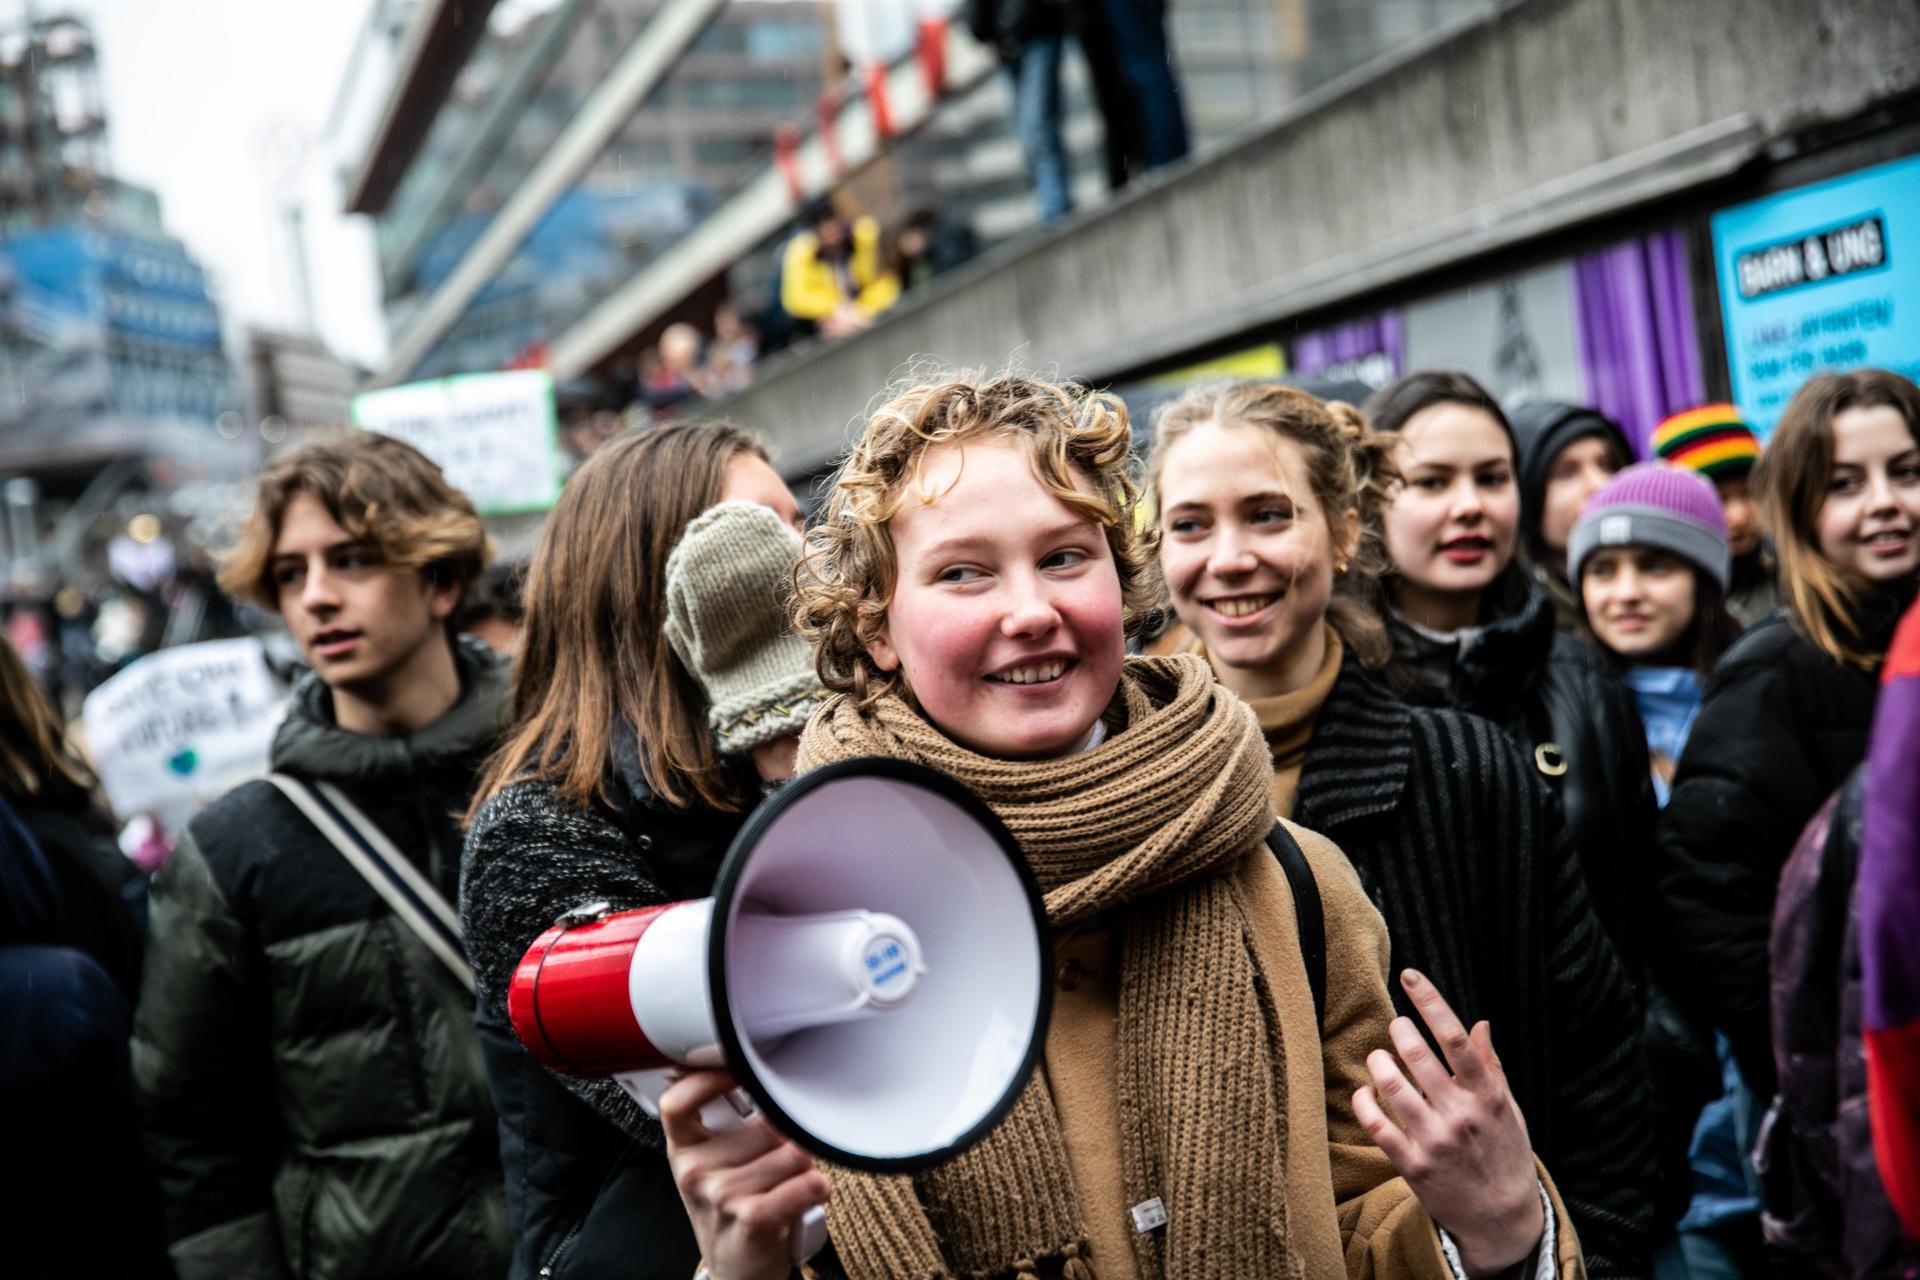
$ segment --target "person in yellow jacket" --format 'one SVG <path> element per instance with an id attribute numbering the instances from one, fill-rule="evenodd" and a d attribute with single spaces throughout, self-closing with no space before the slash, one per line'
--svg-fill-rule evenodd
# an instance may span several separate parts
<path id="1" fill-rule="evenodd" d="M 868 215 L 845 219 L 829 203 L 821 202 L 811 209 L 806 229 L 793 237 L 784 250 L 781 271 L 780 299 L 783 309 L 796 320 L 813 325 L 824 336 L 837 339 L 866 329 L 875 317 L 895 304 L 901 292 L 899 277 L 884 264 L 881 251 L 882 231 L 878 221 Z"/>

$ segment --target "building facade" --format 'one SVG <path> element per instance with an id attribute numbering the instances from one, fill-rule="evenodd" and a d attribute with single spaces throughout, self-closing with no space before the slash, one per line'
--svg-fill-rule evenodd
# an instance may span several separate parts
<path id="1" fill-rule="evenodd" d="M 20 588 L 54 581 L 70 569 L 95 520 L 108 520 L 122 491 L 196 484 L 246 470 L 256 455 L 215 425 L 239 408 L 238 389 L 223 344 L 221 315 L 202 265 L 165 227 L 156 193 L 113 177 L 107 163 L 108 122 L 102 105 L 96 44 L 88 23 L 72 15 L 32 16 L 0 32 L 0 473 L 8 496 L 13 563 L 0 573 L 0 599 Z"/>
<path id="2" fill-rule="evenodd" d="M 1547 398 L 1594 406 L 1620 422 L 1639 449 L 1664 415 L 1707 401 L 1732 400 L 1764 436 L 1792 391 L 1814 372 L 1871 365 L 1920 376 L 1920 331 L 1906 302 L 1920 289 L 1920 261 L 1901 249 L 1920 233 L 1920 72 L 1901 52 L 1920 39 L 1920 10 L 1899 0 L 1865 0 L 1835 9 L 1794 0 L 1707 0 L 1680 9 L 1629 0 L 1525 0 L 1481 10 L 1310 92 L 1276 119 L 1105 216 L 1003 254 L 859 338 L 771 366 L 716 410 L 763 433 L 798 473 L 825 465 L 844 444 L 845 426 L 909 353 L 930 352 L 962 367 L 1003 365 L 1012 356 L 1120 391 L 1140 410 L 1198 376 L 1255 376 L 1379 385 L 1413 369 L 1464 368 L 1511 404 Z"/>
<path id="3" fill-rule="evenodd" d="M 538 168 L 597 112 L 597 97 L 626 75 L 633 53 L 687 7 L 676 0 L 575 0 L 495 8 L 485 0 L 414 0 L 403 22 L 389 0 L 368 29 L 415 54 L 381 60 L 391 71 L 345 91 L 385 103 L 350 169 L 348 209 L 372 215 L 378 229 L 382 282 L 396 353 L 382 383 L 537 361 L 592 310 L 780 164 L 780 135 L 814 135 L 824 104 L 861 103 L 866 66 L 849 33 L 892 23 L 908 42 L 876 40 L 885 60 L 909 50 L 917 7 L 842 0 L 742 0 L 711 7 L 646 95 L 561 189 L 539 191 Z M 1370 19 L 1366 0 L 1185 0 L 1167 13 L 1195 148 L 1210 152 L 1280 111 L 1309 86 L 1331 79 L 1411 33 L 1426 32 L 1475 6 L 1468 0 L 1417 0 Z M 890 221 L 915 208 L 936 208 L 987 246 L 1025 234 L 1036 222 L 1006 76 L 990 74 L 954 88 L 919 131 L 898 139 L 839 193 L 842 204 Z M 681 318 L 703 323 L 723 299 L 750 316 L 771 304 L 775 254 L 793 226 L 785 220 L 715 270 L 681 282 L 633 323 L 593 369 L 619 386 L 665 324 Z M 1064 128 L 1079 206 L 1090 209 L 1106 199 L 1101 129 L 1082 60 L 1070 53 L 1065 73 Z M 454 33 L 478 23 L 486 32 L 466 45 Z M 950 39 L 966 40 L 955 12 Z M 473 262 L 478 279 L 456 276 Z M 540 216 L 521 217 L 529 199 Z"/>
<path id="4" fill-rule="evenodd" d="M 767 165 L 778 126 L 804 116 L 820 91 L 826 36 L 819 8 L 806 0 L 737 0 L 701 31 L 643 104 L 622 123 L 604 150 L 553 200 L 504 264 L 495 270 L 410 376 L 424 377 L 539 362 L 542 343 L 578 318 L 597 299 L 692 228 L 751 172 Z M 357 185 L 351 207 L 373 215 L 386 311 L 392 332 L 403 333 L 609 77 L 623 53 L 661 8 L 659 0 L 563 0 L 536 13 L 496 14 L 434 109 L 431 123 L 389 191 L 371 195 Z"/>

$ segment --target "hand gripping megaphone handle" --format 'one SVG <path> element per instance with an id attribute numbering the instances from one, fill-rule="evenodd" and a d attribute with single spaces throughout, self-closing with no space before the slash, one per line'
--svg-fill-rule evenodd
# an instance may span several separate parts
<path id="1" fill-rule="evenodd" d="M 718 1135 L 736 1130 L 758 1113 L 751 1099 L 743 1090 L 735 1089 L 705 1105 L 700 1112 L 701 1123 L 711 1135 Z M 667 1088 L 683 1074 L 676 1068 L 619 1073 L 614 1079 L 651 1116 L 658 1117 L 660 1098 Z M 796 1264 L 805 1263 L 821 1251 L 829 1240 L 825 1209 L 815 1206 L 790 1225 L 790 1256 Z"/>

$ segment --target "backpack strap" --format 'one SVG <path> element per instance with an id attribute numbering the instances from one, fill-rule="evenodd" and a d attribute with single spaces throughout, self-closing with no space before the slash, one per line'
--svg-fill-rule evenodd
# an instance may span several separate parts
<path id="1" fill-rule="evenodd" d="M 470 993 L 475 989 L 475 977 L 464 958 L 458 913 L 378 827 L 334 785 L 324 782 L 312 783 L 275 771 L 266 778 L 294 804 Z"/>
<path id="2" fill-rule="evenodd" d="M 1276 821 L 1268 833 L 1267 844 L 1277 858 L 1291 889 L 1302 956 L 1313 998 L 1317 1024 L 1324 1032 L 1327 998 L 1326 947 L 1323 909 L 1314 874 L 1300 846 L 1283 824 Z"/>

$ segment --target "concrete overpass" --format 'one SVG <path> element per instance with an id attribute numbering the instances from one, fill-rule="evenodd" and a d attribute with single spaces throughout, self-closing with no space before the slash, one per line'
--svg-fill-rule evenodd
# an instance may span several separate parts
<path id="1" fill-rule="evenodd" d="M 1722 196 L 1839 139 L 1920 129 L 1920 5 L 1903 0 L 1509 0 L 1375 65 L 1326 86 L 1236 145 L 1158 175 L 1117 202 L 938 281 L 855 340 L 787 352 L 761 366 L 754 386 L 714 408 L 764 434 L 794 476 L 817 471 L 843 446 L 868 403 L 905 362 L 924 355 L 960 365 L 1000 366 L 1010 359 L 1102 383 L 1221 350 L 1242 336 L 1335 313 L 1490 255 L 1523 255 L 1542 241 L 1676 202 Z"/>

